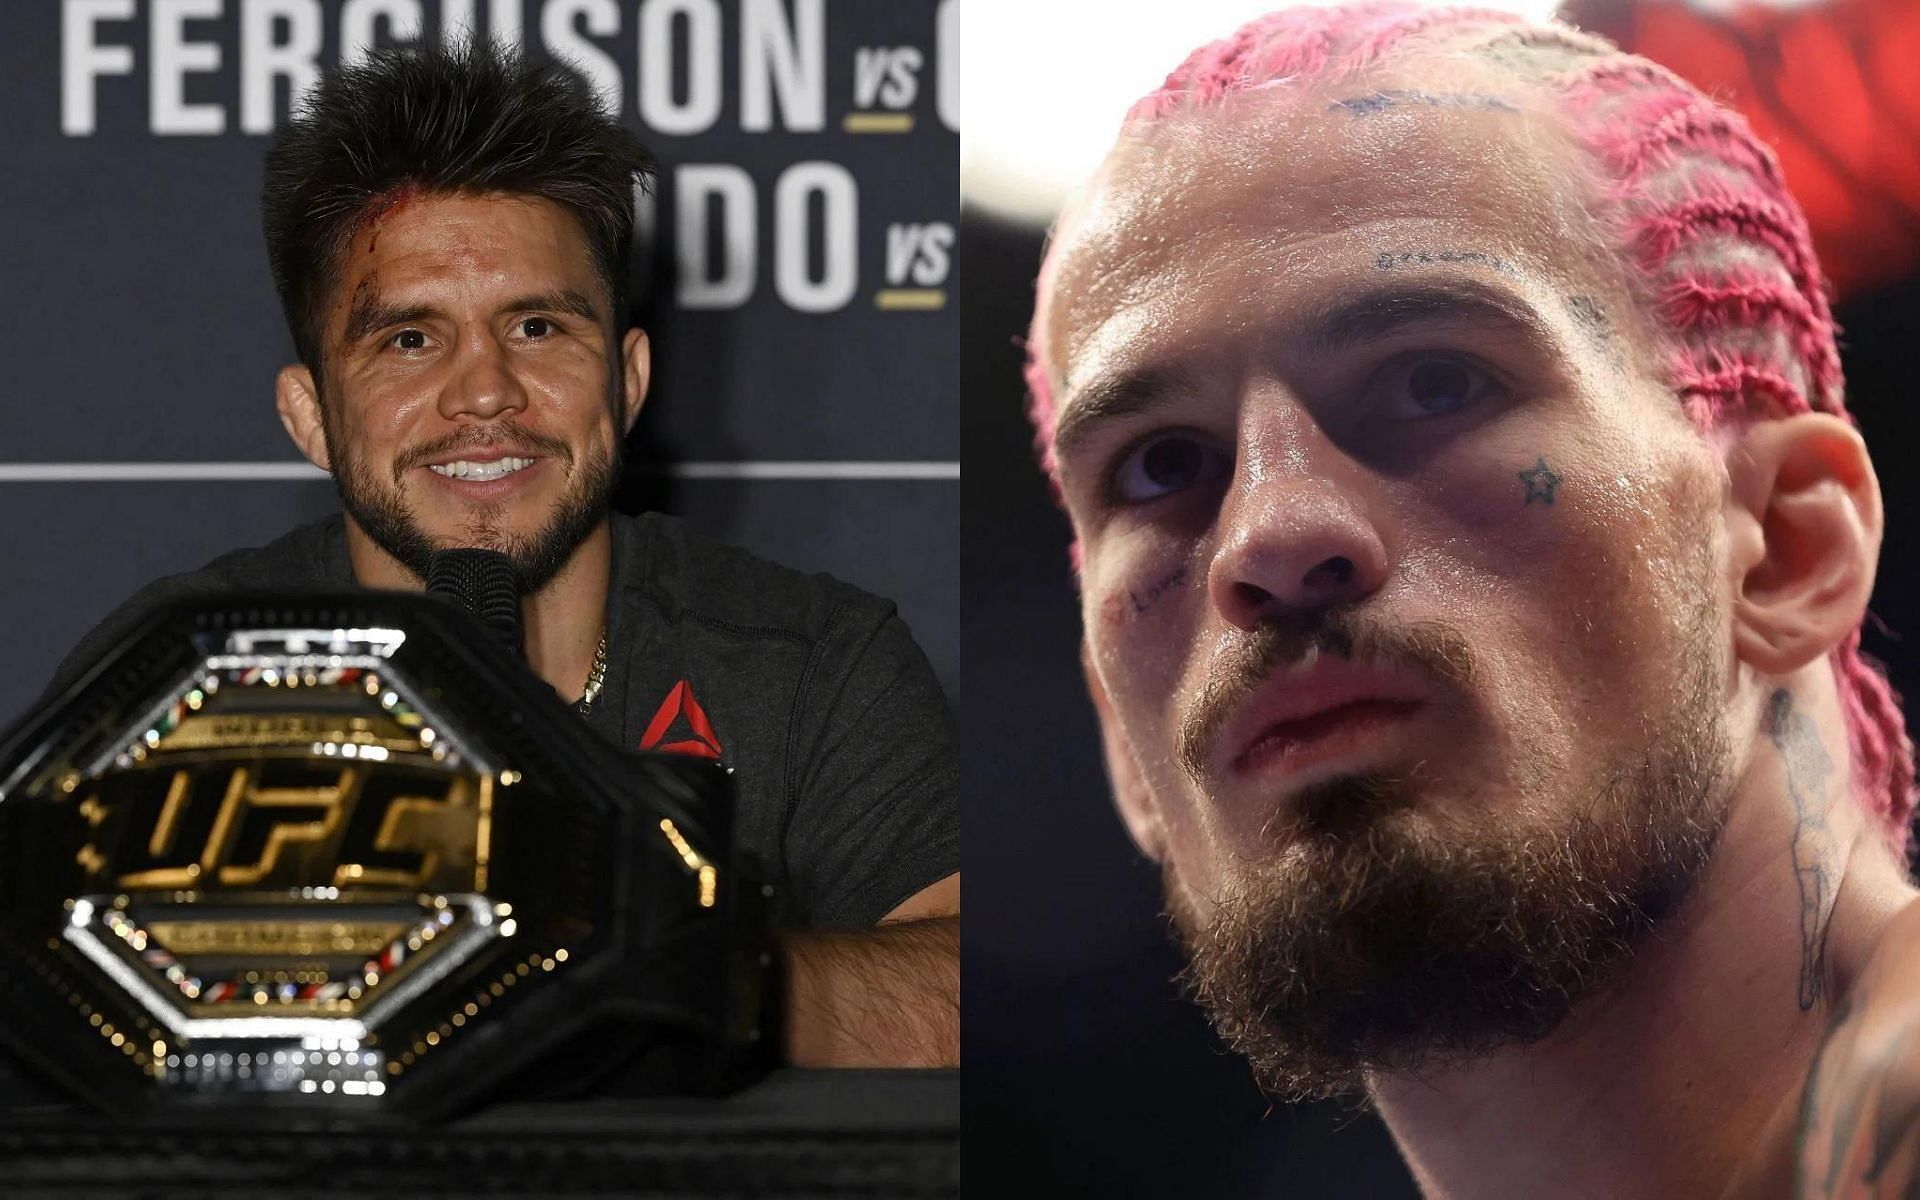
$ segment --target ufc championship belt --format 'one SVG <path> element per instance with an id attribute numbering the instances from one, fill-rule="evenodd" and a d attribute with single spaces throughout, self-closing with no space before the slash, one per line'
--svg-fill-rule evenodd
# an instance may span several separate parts
<path id="1" fill-rule="evenodd" d="M 15 1057 L 96 1104 L 121 1112 L 226 1103 L 443 1117 L 493 1096 L 579 1092 L 615 1075 L 628 1090 L 714 1090 L 773 1046 L 765 892 L 731 852 L 732 792 L 724 771 L 702 759 L 623 753 L 606 744 L 467 612 L 420 595 L 368 593 L 189 603 L 160 611 L 62 697 L 0 739 L 0 1039 Z"/>

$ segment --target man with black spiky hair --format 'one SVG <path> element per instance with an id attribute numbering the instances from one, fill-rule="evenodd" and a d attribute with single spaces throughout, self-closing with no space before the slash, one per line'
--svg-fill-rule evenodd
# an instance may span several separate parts
<path id="1" fill-rule="evenodd" d="M 616 745 L 720 759 L 735 772 L 738 838 L 771 869 L 788 934 L 789 1057 L 801 1065 L 953 1065 L 958 1059 L 958 823 L 952 715 L 924 657 L 891 604 L 822 575 L 802 575 L 698 538 L 669 517 L 611 512 L 622 446 L 648 391 L 649 345 L 643 330 L 623 329 L 634 181 L 653 176 L 653 159 L 568 70 L 529 65 L 516 52 L 479 41 L 434 51 L 382 53 L 325 74 L 268 152 L 264 206 L 268 257 L 300 361 L 278 372 L 277 412 L 301 453 L 333 476 L 345 512 L 144 589 L 80 643 L 48 691 L 58 693 L 157 602 L 240 589 L 423 588 L 430 556 L 449 547 L 482 547 L 506 554 L 522 580 L 526 662 Z"/>

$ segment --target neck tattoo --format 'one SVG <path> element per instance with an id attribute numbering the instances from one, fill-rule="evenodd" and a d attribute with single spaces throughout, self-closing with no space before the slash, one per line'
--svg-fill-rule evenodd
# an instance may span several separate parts
<path id="1" fill-rule="evenodd" d="M 584 716 L 590 714 L 603 685 L 607 661 L 607 653 L 608 647 L 606 634 L 603 632 L 598 644 L 590 674 L 584 692 L 574 706 L 579 714 Z"/>

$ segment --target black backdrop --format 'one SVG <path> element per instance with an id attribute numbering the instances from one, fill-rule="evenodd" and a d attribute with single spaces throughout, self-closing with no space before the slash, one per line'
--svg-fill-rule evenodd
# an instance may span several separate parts
<path id="1" fill-rule="evenodd" d="M 375 46 L 433 39 L 462 20 L 520 39 L 534 57 L 576 60 L 666 165 L 657 197 L 640 208 L 653 237 L 632 263 L 637 310 L 657 349 L 655 389 L 634 435 L 620 505 L 681 512 L 697 529 L 797 567 L 826 570 L 897 601 L 951 695 L 958 692 L 958 398 L 952 245 L 957 204 L 957 0 L 32 0 L 0 6 L 0 275 L 9 314 L 0 329 L 0 724 L 33 699 L 68 646 L 138 585 L 336 509 L 331 483 L 299 460 L 272 411 L 272 373 L 293 356 L 268 273 L 257 213 L 263 151 L 311 65 L 334 63 L 367 33 Z"/>
<path id="2" fill-rule="evenodd" d="M 983 1195 L 1368 1197 L 1389 1200 L 1417 1195 L 1383 1128 L 1374 1117 L 1329 1106 L 1272 1106 L 1169 981 L 1179 964 L 1158 914 L 1159 874 L 1134 852 L 1111 809 L 1078 661 L 1079 615 L 1067 565 L 1068 531 L 1032 461 L 1019 368 L 1041 236 L 970 213 L 962 217 L 969 283 L 962 299 L 963 451 L 968 477 L 963 516 L 964 634 L 972 683 L 965 707 L 966 860 L 970 903 L 965 935 L 965 1114 L 969 1186 Z M 1920 630 L 1920 483 L 1905 468 L 1919 443 L 1908 356 L 1920 323 L 1920 278 L 1838 306 L 1851 405 L 1877 465 L 1886 500 L 1887 532 L 1872 609 L 1892 632 L 1867 631 L 1866 650 L 1888 662 L 1896 688 L 1920 701 L 1920 655 L 1910 639 Z"/>

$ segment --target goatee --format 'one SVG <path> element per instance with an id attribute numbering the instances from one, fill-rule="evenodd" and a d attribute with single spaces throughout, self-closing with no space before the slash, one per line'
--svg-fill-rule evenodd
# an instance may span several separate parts
<path id="1" fill-rule="evenodd" d="M 1424 773 L 1349 775 L 1294 794 L 1268 830 L 1274 855 L 1242 866 L 1204 917 L 1169 869 L 1166 880 L 1169 914 L 1191 960 L 1182 977 L 1231 1048 L 1247 1057 L 1262 1088 L 1279 1097 L 1305 1099 L 1364 1093 L 1373 1075 L 1415 1071 L 1544 1037 L 1620 972 L 1647 930 L 1676 913 L 1708 862 L 1726 814 L 1726 740 L 1711 684 L 1714 665 L 1704 650 L 1681 666 L 1672 709 L 1645 723 L 1645 742 L 1627 749 L 1582 786 L 1537 769 L 1528 789 L 1566 789 L 1566 794 L 1504 796 L 1491 820 L 1433 813 Z M 1471 655 L 1433 628 L 1403 643 L 1376 630 L 1350 628 L 1321 641 L 1329 652 L 1359 648 L 1364 656 L 1414 650 L 1429 673 L 1471 679 Z M 1182 756 L 1199 765 L 1219 716 L 1204 702 L 1192 720 Z M 1274 667 L 1257 654 L 1243 672 L 1250 678 Z M 1224 694 L 1244 691 L 1241 680 L 1223 684 Z"/>
<path id="2" fill-rule="evenodd" d="M 396 476 L 432 457 L 462 448 L 507 444 L 533 451 L 570 474 L 566 490 L 551 504 L 544 523 L 530 535 L 507 527 L 508 507 L 500 502 L 475 505 L 455 535 L 435 538 L 422 527 L 397 482 L 383 484 L 364 461 L 345 455 L 328 439 L 335 483 L 345 510 L 375 544 L 424 581 L 435 553 L 448 548 L 471 547 L 495 550 L 506 555 L 516 570 L 523 593 L 534 593 L 551 580 L 608 512 L 619 475 L 619 452 L 577 463 L 565 441 L 526 432 L 507 420 L 490 427 L 473 426 L 464 437 L 418 448 L 396 464 Z"/>

